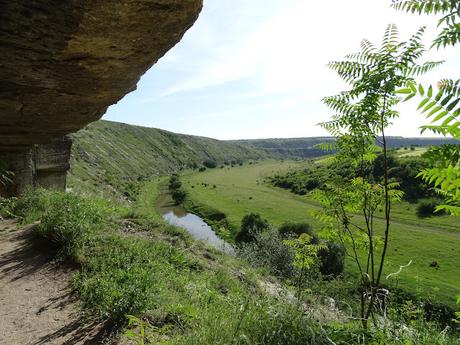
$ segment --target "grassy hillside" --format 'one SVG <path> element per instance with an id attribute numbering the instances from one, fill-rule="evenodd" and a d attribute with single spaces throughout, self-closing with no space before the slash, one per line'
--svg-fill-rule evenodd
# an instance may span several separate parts
<path id="1" fill-rule="evenodd" d="M 56 249 L 53 253 L 58 262 L 65 261 L 75 268 L 70 284 L 74 292 L 80 299 L 85 312 L 84 319 L 93 324 L 106 339 L 97 339 L 97 343 L 186 345 L 209 344 L 255 345 L 354 344 L 443 345 L 458 344 L 456 334 L 433 323 L 428 323 L 410 309 L 392 324 L 387 321 L 388 329 L 373 328 L 364 334 L 359 325 L 349 315 L 349 303 L 342 308 L 324 302 L 323 290 L 313 293 L 307 292 L 308 303 L 299 303 L 290 287 L 236 257 L 229 256 L 194 240 L 181 229 L 168 225 L 152 212 L 152 202 L 158 194 L 157 179 L 144 184 L 142 197 L 130 205 L 122 205 L 102 199 L 83 197 L 74 194 L 41 190 L 30 191 L 18 199 L 0 202 L 0 214 L 17 215 L 25 223 L 40 221 L 33 231 L 47 246 L 47 250 Z M 76 333 L 76 340 L 81 339 L 94 326 L 86 326 Z M 400 332 L 407 322 L 410 327 L 408 332 Z M 55 334 L 63 332 L 59 329 Z"/>
<path id="2" fill-rule="evenodd" d="M 336 140 L 331 137 L 312 137 L 310 138 L 281 138 L 265 139 L 243 140 L 236 140 L 231 142 L 264 151 L 272 157 L 287 159 L 304 158 L 308 158 L 321 156 L 326 153 L 315 146 L 322 143 L 332 142 Z M 388 137 L 387 139 L 389 148 L 400 148 L 421 147 L 438 146 L 446 143 L 457 144 L 460 143 L 454 139 L 444 138 L 415 138 L 393 137 Z"/>
<path id="3" fill-rule="evenodd" d="M 254 148 L 243 146 L 239 144 L 202 137 L 178 134 L 162 130 L 106 121 L 98 121 L 90 125 L 73 135 L 71 169 L 68 181 L 68 186 L 77 191 L 84 191 L 98 194 L 109 191 L 130 193 L 133 188 L 133 181 L 142 180 L 153 175 L 160 175 L 187 168 L 199 166 L 207 159 L 214 160 L 221 164 L 225 162 L 235 162 L 263 158 L 266 154 Z"/>

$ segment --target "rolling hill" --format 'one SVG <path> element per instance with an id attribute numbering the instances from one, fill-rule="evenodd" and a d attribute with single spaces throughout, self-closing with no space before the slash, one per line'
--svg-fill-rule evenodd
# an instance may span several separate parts
<path id="1" fill-rule="evenodd" d="M 89 192 L 93 194 L 116 195 L 124 194 L 131 195 L 136 182 L 155 176 L 163 175 L 188 168 L 200 167 L 205 160 L 213 160 L 219 164 L 241 162 L 268 158 L 283 159 L 304 159 L 324 155 L 325 152 L 317 148 L 317 144 L 334 141 L 332 137 L 293 138 L 285 139 L 265 139 L 225 141 L 196 136 L 179 134 L 159 129 L 143 127 L 101 120 L 93 123 L 72 135 L 73 142 L 70 174 L 68 180 L 68 187 L 78 192 Z M 389 147 L 429 146 L 457 142 L 442 138 L 415 138 L 389 137 Z"/>
<path id="2" fill-rule="evenodd" d="M 136 126 L 102 120 L 93 123 L 76 133 L 72 135 L 73 143 L 72 149 L 71 168 L 68 180 L 68 187 L 80 192 L 88 192 L 99 194 L 109 192 L 109 194 L 129 193 L 133 187 L 132 182 L 153 176 L 165 174 L 187 168 L 199 166 L 206 160 L 214 160 L 221 164 L 225 162 L 236 162 L 266 158 L 268 154 L 255 148 L 234 143 L 196 136 L 177 134 L 159 129 Z"/>

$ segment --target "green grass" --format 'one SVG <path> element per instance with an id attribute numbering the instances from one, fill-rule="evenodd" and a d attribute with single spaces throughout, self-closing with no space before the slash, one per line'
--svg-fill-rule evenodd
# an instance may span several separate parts
<path id="1" fill-rule="evenodd" d="M 183 231 L 159 221 L 143 208 L 151 196 L 140 198 L 133 213 L 126 212 L 125 207 L 113 207 L 105 200 L 43 190 L 29 191 L 8 207 L 27 221 L 41 221 L 36 234 L 51 241 L 57 250 L 58 258 L 73 262 L 80 268 L 72 279 L 72 285 L 92 318 L 110 323 L 121 327 L 126 326 L 127 315 L 133 315 L 149 321 L 149 343 L 176 344 L 246 344 L 248 340 L 252 344 L 306 344 L 317 338 L 319 344 L 326 344 L 326 338 L 320 334 L 320 329 L 311 320 L 304 318 L 295 305 L 270 297 L 259 288 L 258 280 L 262 278 L 243 262 L 194 241 Z M 146 193 L 157 187 L 160 180 L 155 180 L 145 186 Z M 137 219 L 124 219 L 123 215 L 137 215 Z"/>
<path id="2" fill-rule="evenodd" d="M 388 259 L 388 268 L 386 273 L 397 271 L 400 265 L 405 265 L 412 259 L 412 265 L 400 274 L 397 280 L 390 283 L 424 298 L 428 298 L 453 306 L 455 302 L 455 296 L 460 294 L 460 276 L 459 272 L 460 252 L 460 231 L 458 227 L 459 218 L 446 216 L 420 219 L 415 216 L 415 205 L 402 203 L 395 208 Z M 185 174 L 182 180 L 192 202 L 212 207 L 226 214 L 231 226 L 238 228 L 243 216 L 251 212 L 259 213 L 276 227 L 287 221 L 308 221 L 317 231 L 321 225 L 311 215 L 311 210 L 318 210 L 319 206 L 307 196 L 296 195 L 286 190 L 272 187 L 264 183 L 264 177 L 279 171 L 284 171 L 304 165 L 306 162 L 288 162 L 267 161 L 228 169 L 216 169 L 198 173 Z M 435 260 L 441 265 L 438 270 L 428 266 Z M 383 226 L 382 216 L 376 223 L 381 230 Z M 347 265 L 349 271 L 353 272 L 352 265 L 349 261 Z"/>
<path id="3" fill-rule="evenodd" d="M 424 153 L 428 151 L 428 147 L 414 147 L 413 149 L 409 148 L 405 149 L 406 148 L 400 148 L 395 151 L 397 156 L 402 158 L 407 157 L 416 157 L 420 156 Z"/>
<path id="4" fill-rule="evenodd" d="M 40 220 L 39 235 L 53 242 L 59 250 L 57 254 L 77 264 L 78 270 L 72 280 L 72 286 L 80 297 L 89 315 L 98 320 L 107 321 L 122 328 L 127 327 L 127 315 L 133 315 L 148 322 L 145 344 L 272 344 L 331 344 L 331 339 L 337 344 L 355 344 L 362 335 L 355 323 L 340 323 L 333 320 L 318 322 L 299 309 L 297 304 L 268 294 L 259 284 L 267 279 L 238 258 L 228 256 L 192 240 L 185 232 L 155 219 L 147 207 L 155 193 L 148 193 L 157 189 L 161 180 L 154 180 L 144 186 L 145 197 L 139 199 L 132 212 L 118 205 L 99 199 L 43 190 L 31 191 L 7 207 L 29 221 Z M 395 338 L 378 330 L 369 334 L 368 344 L 418 344 L 427 345 L 456 344 L 455 337 L 440 337 L 438 328 L 421 320 L 416 326 L 417 334 L 408 333 Z"/>

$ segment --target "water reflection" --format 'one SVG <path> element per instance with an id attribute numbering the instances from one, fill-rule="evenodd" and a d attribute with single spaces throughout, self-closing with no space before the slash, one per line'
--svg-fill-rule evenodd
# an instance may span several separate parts
<path id="1" fill-rule="evenodd" d="M 189 213 L 182 207 L 174 204 L 169 194 L 163 194 L 157 202 L 157 210 L 163 217 L 167 221 L 171 224 L 182 228 L 186 230 L 196 239 L 205 241 L 214 247 L 228 253 L 233 254 L 234 250 L 232 246 L 217 236 L 210 226 L 203 221 L 203 219 L 196 215 Z"/>

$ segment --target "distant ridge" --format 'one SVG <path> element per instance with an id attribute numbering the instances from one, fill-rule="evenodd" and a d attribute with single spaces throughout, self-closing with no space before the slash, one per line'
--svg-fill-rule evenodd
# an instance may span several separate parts
<path id="1" fill-rule="evenodd" d="M 335 137 L 323 137 L 288 138 L 254 139 L 233 140 L 229 142 L 264 151 L 270 156 L 283 159 L 306 158 L 312 158 L 324 155 L 324 151 L 315 147 L 320 143 L 335 142 Z M 444 144 L 460 144 L 458 140 L 447 138 L 429 138 L 421 137 L 409 138 L 398 136 L 391 136 L 387 138 L 387 143 L 390 148 L 417 146 L 423 147 L 432 146 L 438 146 Z"/>

